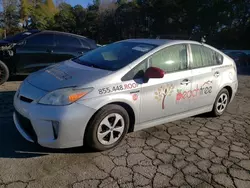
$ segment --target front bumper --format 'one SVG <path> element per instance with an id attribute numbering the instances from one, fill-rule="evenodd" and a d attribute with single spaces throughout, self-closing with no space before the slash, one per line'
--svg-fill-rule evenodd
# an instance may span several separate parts
<path id="1" fill-rule="evenodd" d="M 84 135 L 85 130 L 88 122 L 96 110 L 88 107 L 82 104 L 74 103 L 70 105 L 64 106 L 53 106 L 37 104 L 36 102 L 30 102 L 20 100 L 20 95 L 17 91 L 14 98 L 14 103 L 15 111 L 13 115 L 14 122 L 17 129 L 23 137 L 27 140 L 31 142 L 37 142 L 39 145 L 50 148 L 67 148 L 81 146 L 83 145 Z M 39 90 L 37 88 L 33 88 L 35 90 Z M 30 85 L 29 88 L 34 87 Z M 37 94 L 37 91 L 33 92 Z M 55 129 L 55 123 L 57 126 Z"/>

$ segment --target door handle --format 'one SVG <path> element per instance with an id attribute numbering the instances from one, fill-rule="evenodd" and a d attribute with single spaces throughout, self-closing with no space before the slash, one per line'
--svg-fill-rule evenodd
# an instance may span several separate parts
<path id="1" fill-rule="evenodd" d="M 49 53 L 53 53 L 53 50 L 49 49 L 47 49 L 46 52 Z"/>
<path id="2" fill-rule="evenodd" d="M 219 77 L 220 74 L 217 70 L 214 74 L 215 77 Z"/>
<path id="3" fill-rule="evenodd" d="M 185 79 L 179 84 L 184 85 L 188 85 L 190 82 L 190 80 L 186 79 Z"/>

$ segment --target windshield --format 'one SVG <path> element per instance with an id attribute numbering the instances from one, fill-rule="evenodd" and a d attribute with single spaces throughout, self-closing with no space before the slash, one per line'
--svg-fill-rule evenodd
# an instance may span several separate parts
<path id="1" fill-rule="evenodd" d="M 147 53 L 156 47 L 156 45 L 142 43 L 132 42 L 124 42 L 126 41 L 122 42 L 115 43 L 101 47 L 89 52 L 84 55 L 77 58 L 74 58 L 73 61 L 84 65 L 107 70 L 115 71 L 126 66 L 143 55 Z"/>
<path id="2" fill-rule="evenodd" d="M 18 42 L 35 33 L 39 31 L 25 31 L 27 32 L 22 32 L 17 34 L 13 36 L 10 36 L 4 39 L 6 41 L 14 43 Z"/>

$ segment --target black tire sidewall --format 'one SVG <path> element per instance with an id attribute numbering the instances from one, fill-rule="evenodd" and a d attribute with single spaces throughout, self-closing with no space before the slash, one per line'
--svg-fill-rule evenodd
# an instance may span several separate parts
<path id="1" fill-rule="evenodd" d="M 221 116 L 226 110 L 230 100 L 229 93 L 227 89 L 223 88 L 219 93 L 216 98 L 213 109 L 213 114 L 216 116 Z M 222 113 L 219 113 L 216 106 L 217 106 L 218 101 L 220 97 L 223 93 L 227 95 L 228 99 L 227 102 L 226 107 Z"/>
<path id="2" fill-rule="evenodd" d="M 122 107 L 118 105 L 112 104 L 113 105 L 108 105 L 100 109 L 94 116 L 90 121 L 87 127 L 85 135 L 85 142 L 87 145 L 87 146 L 96 151 L 102 151 L 110 149 L 114 147 L 120 143 L 123 139 L 127 133 L 129 128 L 129 122 L 130 124 L 129 116 L 126 110 Z M 113 113 L 117 113 L 121 115 L 123 117 L 125 125 L 124 131 L 118 141 L 113 144 L 109 145 L 104 145 L 100 143 L 97 137 L 97 132 L 100 122 L 108 115 Z"/>
<path id="3" fill-rule="evenodd" d="M 2 79 L 0 76 L 0 85 L 1 85 L 7 81 L 9 77 L 9 70 L 7 66 L 1 61 L 0 62 L 0 69 L 3 69 L 5 71 L 5 75 Z"/>

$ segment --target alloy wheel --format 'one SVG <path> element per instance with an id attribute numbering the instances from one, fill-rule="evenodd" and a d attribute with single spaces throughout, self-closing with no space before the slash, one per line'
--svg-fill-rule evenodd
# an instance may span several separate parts
<path id="1" fill-rule="evenodd" d="M 219 98 L 216 105 L 216 108 L 219 113 L 224 113 L 222 112 L 226 109 L 228 101 L 228 97 L 227 94 L 223 93 L 222 93 Z"/>
<path id="2" fill-rule="evenodd" d="M 113 144 L 119 140 L 123 133 L 125 128 L 125 123 L 124 119 L 120 114 L 116 113 L 112 113 L 105 117 L 101 122 L 98 127 L 97 134 L 97 138 L 100 143 L 104 145 L 109 145 Z"/>

